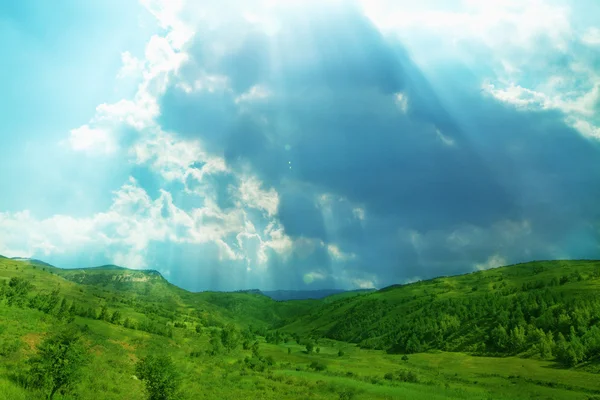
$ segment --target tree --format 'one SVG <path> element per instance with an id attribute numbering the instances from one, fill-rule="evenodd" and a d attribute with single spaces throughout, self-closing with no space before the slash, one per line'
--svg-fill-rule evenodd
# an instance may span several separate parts
<path id="1" fill-rule="evenodd" d="M 211 332 L 211 337 L 209 341 L 210 347 L 211 347 L 210 354 L 214 356 L 222 352 L 223 348 L 224 347 L 222 342 L 221 337 L 216 331 Z"/>
<path id="2" fill-rule="evenodd" d="M 130 329 L 135 329 L 135 326 L 132 320 L 128 317 L 126 317 L 124 321 L 123 327 Z"/>
<path id="3" fill-rule="evenodd" d="M 311 354 L 314 349 L 314 345 L 312 341 L 309 341 L 306 345 L 306 351 Z"/>
<path id="4" fill-rule="evenodd" d="M 498 350 L 503 351 L 507 349 L 509 345 L 509 336 L 504 326 L 500 325 L 492 330 L 491 335 L 493 342 L 493 344 Z"/>
<path id="5" fill-rule="evenodd" d="M 260 349 L 258 341 L 255 341 L 252 346 L 251 348 L 253 356 L 254 357 L 260 357 L 259 349 Z"/>
<path id="6" fill-rule="evenodd" d="M 232 324 L 228 324 L 225 328 L 222 329 L 221 334 L 221 341 L 224 347 L 228 352 L 238 347 L 240 340 L 240 336 L 239 332 L 236 327 Z"/>
<path id="7" fill-rule="evenodd" d="M 166 355 L 160 355 L 158 356 L 150 355 L 137 362 L 135 367 L 137 377 L 144 382 L 147 394 L 149 400 L 168 400 L 177 398 L 179 385 L 180 381 L 180 377 L 171 358 Z"/>
<path id="8" fill-rule="evenodd" d="M 110 319 L 110 322 L 114 324 L 120 324 L 121 317 L 121 313 L 117 310 L 115 310 L 112 315 Z"/>
<path id="9" fill-rule="evenodd" d="M 67 328 L 45 339 L 38 347 L 38 353 L 29 360 L 31 367 L 31 378 L 34 386 L 48 390 L 48 399 L 52 400 L 55 394 L 59 391 L 64 393 L 70 390 L 73 384 L 77 382 L 82 366 L 87 362 L 87 353 L 81 341 L 79 333 L 73 328 Z"/>
<path id="10" fill-rule="evenodd" d="M 27 295 L 33 287 L 31 283 L 25 279 L 17 277 L 12 277 L 8 284 L 8 288 L 4 288 L 4 294 L 7 298 L 7 302 L 9 306 L 16 305 L 20 307 L 24 305 L 27 298 Z"/>
<path id="11" fill-rule="evenodd" d="M 99 313 L 98 319 L 101 320 L 108 321 L 109 315 L 108 309 L 106 305 L 102 305 L 100 315 Z"/>

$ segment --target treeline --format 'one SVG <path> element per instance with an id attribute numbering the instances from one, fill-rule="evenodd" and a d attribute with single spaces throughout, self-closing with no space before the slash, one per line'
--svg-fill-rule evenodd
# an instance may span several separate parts
<path id="1" fill-rule="evenodd" d="M 595 270 L 587 275 L 577 271 L 570 274 L 545 280 L 539 279 L 518 285 L 508 284 L 501 278 L 491 285 L 493 290 L 487 293 L 459 296 L 442 299 L 436 294 L 407 297 L 395 302 L 384 299 L 365 298 L 360 301 L 343 300 L 332 306 L 337 308 L 350 304 L 343 317 L 323 334 L 327 337 L 338 340 L 358 343 L 364 348 L 384 349 L 391 353 L 407 354 L 436 349 L 447 351 L 465 351 L 482 355 L 538 355 L 545 359 L 554 359 L 570 367 L 581 362 L 600 358 L 600 294 L 588 289 L 581 293 L 575 289 L 565 290 L 564 285 L 571 282 L 574 288 L 586 282 L 597 280 L 600 276 L 600 270 Z"/>

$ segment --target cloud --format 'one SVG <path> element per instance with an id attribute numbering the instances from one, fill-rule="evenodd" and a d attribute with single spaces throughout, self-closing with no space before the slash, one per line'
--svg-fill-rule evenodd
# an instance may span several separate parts
<path id="1" fill-rule="evenodd" d="M 92 128 L 86 124 L 81 127 L 71 130 L 68 142 L 73 149 L 77 151 L 95 152 L 108 154 L 115 151 L 117 146 L 108 131 L 101 128 Z"/>
<path id="2" fill-rule="evenodd" d="M 387 29 L 372 16 L 375 26 L 355 9 L 328 5 L 326 11 L 307 7 L 301 16 L 279 15 L 276 33 L 242 25 L 225 37 L 218 26 L 199 42 L 190 42 L 187 60 L 178 76 L 179 82 L 160 97 L 160 125 L 184 138 L 201 138 L 209 153 L 222 154 L 230 171 L 252 170 L 264 184 L 279 194 L 278 217 L 300 255 L 309 243 L 324 243 L 330 261 L 324 263 L 333 276 L 370 270 L 383 282 L 397 282 L 407 276 L 433 276 L 441 273 L 466 271 L 472 265 L 483 262 L 500 247 L 507 262 L 568 254 L 565 231 L 593 235 L 585 226 L 585 214 L 598 218 L 590 184 L 599 176 L 593 160 L 599 156 L 596 145 L 581 139 L 582 123 L 592 117 L 594 90 L 582 85 L 568 97 L 559 95 L 570 80 L 548 76 L 544 84 L 533 86 L 523 78 L 542 69 L 542 62 L 532 62 L 530 67 L 516 58 L 533 50 L 548 51 L 542 59 L 559 61 L 572 44 L 570 23 L 559 9 L 539 2 L 529 4 L 497 2 L 492 13 L 471 2 L 463 9 L 430 21 L 419 37 L 437 35 L 456 42 L 454 54 L 442 54 L 453 61 L 440 68 L 437 60 L 426 58 L 409 43 L 414 59 L 398 41 L 381 33 Z M 188 91 L 177 89 L 199 76 L 225 76 L 219 89 Z M 413 240 L 419 238 L 421 249 L 397 239 L 398 230 L 413 232 Z M 340 271 L 332 261 L 340 258 L 333 248 L 350 249 Z M 507 42 L 499 41 L 497 31 L 517 29 Z M 581 197 L 564 197 L 558 188 L 567 185 Z M 539 12 L 549 17 L 541 22 L 524 21 Z M 425 20 L 415 17 L 414 23 L 395 32 L 407 32 Z M 471 68 L 475 57 L 489 57 L 478 68 Z M 526 229 L 511 231 L 510 226 L 527 220 Z M 220 43 L 219 51 L 206 44 L 207 36 Z M 597 247 L 589 246 L 577 254 L 593 254 Z M 582 67 L 580 77 L 586 82 L 591 72 Z M 513 241 L 500 232 L 509 232 L 523 241 Z M 455 17 L 445 27 L 442 23 L 448 15 Z M 564 215 L 558 220 L 548 217 L 557 213 Z M 466 52 L 472 53 L 462 63 L 460 58 Z M 576 162 L 565 154 L 578 154 Z M 232 67 L 241 64 L 249 66 L 243 69 Z M 562 150 L 564 157 L 552 157 Z M 456 243 L 445 240 L 452 235 Z"/>
<path id="3" fill-rule="evenodd" d="M 172 281 L 193 289 L 372 287 L 540 258 L 593 257 L 598 255 L 600 176 L 599 119 L 600 90 L 594 28 L 577 29 L 572 9 L 563 4 L 536 1 L 450 2 L 441 7 L 434 0 L 414 4 L 391 2 L 272 4 L 268 1 L 212 3 L 144 0 L 163 32 L 149 37 L 142 60 L 123 52 L 121 75 L 140 82 L 133 97 L 99 105 L 87 124 L 72 130 L 67 142 L 77 151 L 102 153 L 116 164 L 126 165 L 137 178 L 117 189 L 108 207 L 85 216 L 64 213 L 38 218 L 26 211 L 0 214 L 0 244 L 0 252 L 41 255 L 71 267 L 112 261 L 136 268 L 158 268 L 169 272 Z"/>
<path id="4" fill-rule="evenodd" d="M 492 268 L 496 268 L 498 267 L 507 265 L 507 260 L 501 256 L 497 254 L 494 254 L 488 258 L 486 262 L 482 263 L 475 264 L 475 269 L 480 271 Z"/>
<path id="5" fill-rule="evenodd" d="M 140 76 L 144 68 L 145 61 L 137 58 L 132 55 L 129 51 L 124 51 L 121 55 L 122 66 L 117 75 L 117 78 L 126 78 L 132 76 Z"/>

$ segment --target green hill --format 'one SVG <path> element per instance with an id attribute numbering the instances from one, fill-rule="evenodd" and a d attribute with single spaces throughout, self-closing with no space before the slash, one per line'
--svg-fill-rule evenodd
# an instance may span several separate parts
<path id="1" fill-rule="evenodd" d="M 406 285 L 394 285 L 372 293 L 325 303 L 285 327 L 286 331 L 325 337 L 355 343 L 365 348 L 382 349 L 394 353 L 411 353 L 430 350 L 465 351 L 483 354 L 518 354 L 528 352 L 542 352 L 550 335 L 555 343 L 563 337 L 583 341 L 584 348 L 572 362 L 595 359 L 600 355 L 600 261 L 540 261 L 492 269 L 459 276 L 438 278 Z"/>
<path id="2" fill-rule="evenodd" d="M 0 400 L 41 399 L 48 395 L 43 386 L 31 380 L 31 361 L 46 338 L 67 327 L 79 328 L 89 362 L 80 368 L 82 374 L 70 391 L 56 394 L 55 399 L 145 399 L 144 385 L 136 376 L 136 362 L 149 355 L 165 354 L 172 359 L 181 379 L 181 399 L 259 398 L 264 399 L 519 399 L 597 399 L 600 394 L 599 366 L 600 340 L 600 261 L 550 261 L 529 263 L 385 288 L 374 292 L 345 292 L 317 300 L 275 301 L 257 291 L 193 293 L 174 286 L 153 270 L 132 270 L 115 266 L 63 270 L 36 260 L 0 259 Z"/>

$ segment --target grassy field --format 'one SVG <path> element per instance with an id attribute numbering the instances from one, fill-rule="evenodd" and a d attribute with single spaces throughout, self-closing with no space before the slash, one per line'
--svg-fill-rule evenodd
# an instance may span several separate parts
<path id="1" fill-rule="evenodd" d="M 483 289 L 491 291 L 512 287 L 523 289 L 523 284 L 557 278 L 577 272 L 586 278 L 563 283 L 554 288 L 570 298 L 593 297 L 598 283 L 593 276 L 598 263 L 576 262 L 571 263 L 517 266 L 458 277 L 446 278 L 370 293 L 313 301 L 276 302 L 257 293 L 190 293 L 171 285 L 154 272 L 143 272 L 107 267 L 90 270 L 62 270 L 31 262 L 0 259 L 0 281 L 8 282 L 13 277 L 25 278 L 33 285 L 27 299 L 59 289 L 60 300 L 75 306 L 66 318 L 61 312 L 61 301 L 47 313 L 25 305 L 9 304 L 8 298 L 0 300 L 0 400 L 43 399 L 47 393 L 26 385 L 29 359 L 35 354 L 40 343 L 63 325 L 76 325 L 84 332 L 83 339 L 90 360 L 82 369 L 82 375 L 71 392 L 54 399 L 147 399 L 142 382 L 136 377 L 135 362 L 150 354 L 169 354 L 181 376 L 181 399 L 559 399 L 600 399 L 600 376 L 594 370 L 594 358 L 567 369 L 553 359 L 544 359 L 524 352 L 514 356 L 491 357 L 429 349 L 413 354 L 391 354 L 383 349 L 361 348 L 358 344 L 327 338 L 325 327 L 335 326 L 345 313 L 363 302 L 387 300 L 389 309 L 399 314 L 411 309 L 406 305 L 434 292 L 439 298 L 483 296 Z M 229 350 L 214 351 L 210 340 L 232 323 L 243 330 L 252 325 L 258 342 L 258 357 L 240 344 Z M 266 342 L 267 329 L 279 326 L 284 333 L 280 342 Z M 139 330 L 145 320 L 165 329 L 155 333 Z M 510 283 L 499 289 L 492 288 L 501 274 Z M 314 342 L 315 350 L 309 353 L 305 343 Z M 83 311 L 92 308 L 97 314 L 91 318 Z M 97 319 L 103 307 L 107 309 L 107 317 Z M 127 317 L 133 322 L 133 328 L 123 326 Z M 114 311 L 119 311 L 117 320 L 111 320 Z"/>

